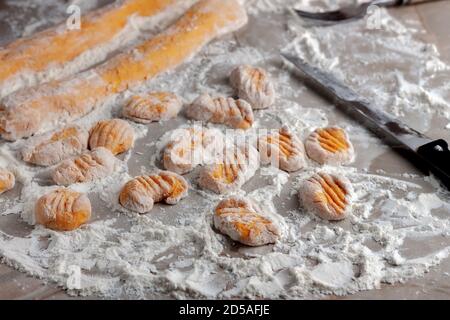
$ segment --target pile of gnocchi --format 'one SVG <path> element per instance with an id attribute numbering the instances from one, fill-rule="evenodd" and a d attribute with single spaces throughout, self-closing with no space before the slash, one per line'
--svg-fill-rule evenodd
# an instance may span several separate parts
<path id="1" fill-rule="evenodd" d="M 178 116 L 182 110 L 188 119 L 224 125 L 232 129 L 246 130 L 254 126 L 254 110 L 269 108 L 275 103 L 275 92 L 273 84 L 267 72 L 260 68 L 245 65 L 235 68 L 230 75 L 230 83 L 236 91 L 237 97 L 213 97 L 205 93 L 183 108 L 183 100 L 171 92 L 151 92 L 145 95 L 133 96 L 123 108 L 123 119 L 100 120 L 89 130 L 76 126 L 70 126 L 48 134 L 33 138 L 22 152 L 23 161 L 40 166 L 51 166 L 51 176 L 54 183 L 60 187 L 40 198 L 35 205 L 36 222 L 48 228 L 59 231 L 68 231 L 76 229 L 88 222 L 92 214 L 91 204 L 87 195 L 71 190 L 69 185 L 99 180 L 112 174 L 116 166 L 117 156 L 133 148 L 135 140 L 135 130 L 125 119 L 144 124 L 172 119 Z M 230 194 L 238 190 L 254 176 L 260 165 L 273 165 L 286 172 L 295 172 L 305 167 L 308 158 L 320 164 L 344 165 L 352 162 L 355 155 L 353 146 L 346 132 L 340 127 L 319 128 L 310 134 L 305 143 L 286 126 L 258 137 L 255 144 L 228 145 L 222 137 L 221 131 L 213 128 L 193 127 L 179 129 L 180 133 L 170 138 L 163 151 L 162 162 L 164 169 L 150 174 L 136 177 L 123 186 L 118 201 L 125 209 L 142 214 L 150 212 L 156 203 L 161 202 L 173 205 L 187 197 L 189 185 L 183 176 L 201 165 L 198 183 L 201 188 L 222 195 Z M 234 240 L 248 246 L 258 246 L 275 243 L 280 236 L 280 229 L 255 201 L 242 197 L 230 196 L 218 203 L 213 216 L 214 228 Z M 342 220 L 350 213 L 353 190 L 350 181 L 343 176 L 319 172 L 302 182 L 298 192 L 301 205 L 307 210 L 326 220 Z M 0 169 L 0 193 L 11 190 L 15 183 L 14 175 L 6 169 Z"/>

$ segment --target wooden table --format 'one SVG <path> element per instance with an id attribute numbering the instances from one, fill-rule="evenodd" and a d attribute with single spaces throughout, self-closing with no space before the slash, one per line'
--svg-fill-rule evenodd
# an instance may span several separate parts
<path id="1" fill-rule="evenodd" d="M 354 295 L 338 298 L 346 299 L 450 299 L 450 276 L 445 272 L 450 272 L 450 259 L 447 259 L 439 266 L 433 269 L 424 277 L 420 279 L 415 279 L 403 284 L 389 285 L 385 285 L 379 290 L 375 290 L 358 293 Z M 413 7 L 407 7 L 399 9 L 391 9 L 391 11 L 398 19 L 415 19 L 419 21 L 426 32 L 424 41 L 436 44 L 444 61 L 450 62 L 450 20 L 448 16 L 450 9 L 450 1 L 444 1 L 425 4 Z M 53 284 L 45 284 L 40 280 L 33 278 L 4 265 L 0 264 L 0 299 L 73 299 L 62 290 Z M 2 8 L 2 1 L 0 1 L 0 11 Z"/>

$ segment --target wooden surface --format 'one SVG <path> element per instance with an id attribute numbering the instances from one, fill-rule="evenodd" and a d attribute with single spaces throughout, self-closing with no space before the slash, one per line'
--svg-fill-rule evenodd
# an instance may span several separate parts
<path id="1" fill-rule="evenodd" d="M 450 270 L 450 259 L 448 259 L 439 266 L 433 269 L 422 278 L 409 281 L 403 284 L 389 285 L 383 285 L 381 289 L 363 292 L 351 296 L 341 297 L 339 299 L 450 299 L 450 277 L 448 273 Z M 414 19 L 418 20 L 426 31 L 424 41 L 434 43 L 438 48 L 444 61 L 450 62 L 450 21 L 449 17 L 450 9 L 450 1 L 444 1 L 425 4 L 413 7 L 406 7 L 398 9 L 391 9 L 391 11 L 397 18 L 410 20 Z M 53 284 L 45 284 L 41 281 L 14 270 L 4 265 L 0 264 L 0 299 L 73 299 L 62 290 L 57 287 Z M 0 10 L 2 8 L 0 0 Z"/>

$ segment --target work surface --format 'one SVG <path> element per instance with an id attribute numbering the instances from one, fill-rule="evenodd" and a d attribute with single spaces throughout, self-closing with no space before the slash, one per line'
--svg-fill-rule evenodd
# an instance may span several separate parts
<path id="1" fill-rule="evenodd" d="M 331 298 L 348 299 L 450 299 L 450 277 L 448 273 L 450 269 L 450 259 L 446 258 L 440 265 L 432 268 L 423 278 L 409 280 L 404 283 L 391 285 L 383 284 L 380 289 L 359 292 L 355 294 L 341 297 L 332 296 Z M 450 10 L 450 1 L 444 1 L 412 7 L 407 7 L 390 11 L 396 18 L 416 25 L 426 31 L 421 34 L 423 42 L 435 44 L 439 51 L 443 61 L 450 63 L 450 40 L 448 32 L 450 28 L 450 21 L 448 17 Z M 67 294 L 52 283 L 45 283 L 17 271 L 5 265 L 0 265 L 0 299 L 72 299 Z M 371 161 L 369 172 L 384 172 L 388 174 L 418 174 L 413 168 L 390 150 L 386 149 L 377 157 L 377 161 Z M 445 127 L 450 121 L 435 116 L 427 134 L 433 137 L 440 137 L 450 140 L 449 131 Z M 11 30 L 7 29 L 0 21 L 0 43 L 4 43 L 13 38 Z M 364 156 L 360 156 L 356 165 L 360 168 L 364 168 Z M 417 245 L 417 250 L 426 253 L 428 244 Z M 7 219 L 0 216 L 0 228 L 2 231 Z M 0 1 L 0 10 L 9 10 L 7 5 Z M 251 41 L 244 36 L 240 39 L 238 34 L 238 41 Z M 322 104 L 321 100 L 315 97 L 309 99 L 320 101 L 315 104 Z M 446 81 L 450 81 L 450 74 L 448 70 Z M 420 119 L 413 124 L 420 127 Z M 446 215 L 450 214 L 448 210 L 440 214 Z M 448 246 L 448 237 L 443 244 Z M 413 244 L 410 250 L 414 251 L 416 248 Z"/>

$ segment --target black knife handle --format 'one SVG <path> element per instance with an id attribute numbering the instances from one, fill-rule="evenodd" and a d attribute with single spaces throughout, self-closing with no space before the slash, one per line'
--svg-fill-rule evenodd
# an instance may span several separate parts
<path id="1" fill-rule="evenodd" d="M 417 153 L 420 157 L 424 164 L 430 172 L 434 174 L 449 190 L 450 188 L 450 152 L 448 144 L 445 140 L 440 139 L 424 145 L 418 148 Z"/>
<path id="2" fill-rule="evenodd" d="M 398 6 L 409 5 L 413 5 L 425 3 L 430 2 L 435 2 L 440 0 L 397 0 L 397 1 L 396 5 Z"/>
<path id="3" fill-rule="evenodd" d="M 428 2 L 434 2 L 438 0 L 399 0 L 403 2 L 402 6 L 403 5 L 411 5 L 420 4 Z"/>

